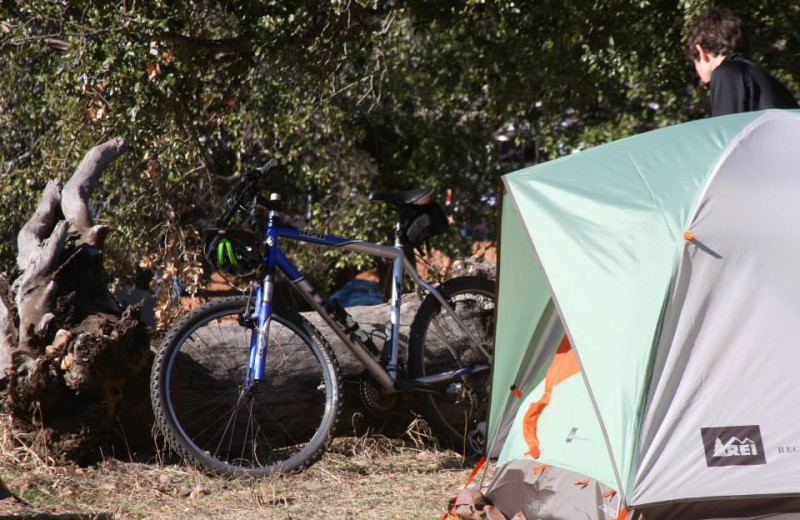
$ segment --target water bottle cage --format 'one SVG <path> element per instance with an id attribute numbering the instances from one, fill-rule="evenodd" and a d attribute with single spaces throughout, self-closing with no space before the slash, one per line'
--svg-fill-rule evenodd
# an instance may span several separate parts
<path id="1" fill-rule="evenodd" d="M 344 308 L 338 300 L 334 300 L 328 309 L 332 316 L 349 336 L 351 340 L 359 343 L 365 346 L 369 352 L 376 356 L 380 355 L 379 350 L 372 340 L 360 327 Z"/>

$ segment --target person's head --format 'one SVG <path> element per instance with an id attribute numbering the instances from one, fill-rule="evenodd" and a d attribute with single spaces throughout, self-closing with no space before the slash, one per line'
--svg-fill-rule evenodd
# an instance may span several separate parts
<path id="1" fill-rule="evenodd" d="M 744 36 L 742 22 L 730 9 L 719 8 L 710 10 L 695 18 L 690 29 L 685 48 L 685 55 L 688 60 L 693 62 L 698 75 L 703 83 L 708 83 L 712 72 L 726 56 L 734 52 L 742 51 L 744 46 Z"/>

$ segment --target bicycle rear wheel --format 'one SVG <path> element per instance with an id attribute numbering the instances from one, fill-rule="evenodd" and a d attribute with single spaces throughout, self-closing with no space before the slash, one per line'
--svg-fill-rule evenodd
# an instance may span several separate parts
<path id="1" fill-rule="evenodd" d="M 441 442 L 464 453 L 474 453 L 482 448 L 467 441 L 467 434 L 475 430 L 479 423 L 486 420 L 489 402 L 490 376 L 491 371 L 485 368 L 491 362 L 482 351 L 474 345 L 469 336 L 475 338 L 489 354 L 493 354 L 494 338 L 495 283 L 483 277 L 459 277 L 443 283 L 437 289 L 444 297 L 469 332 L 468 336 L 447 310 L 443 308 L 433 294 L 429 294 L 422 303 L 413 321 L 410 334 L 408 372 L 413 379 L 475 366 L 484 366 L 483 370 L 454 379 L 437 393 L 417 393 L 415 397 L 421 413 Z"/>
<path id="2" fill-rule="evenodd" d="M 327 447 L 339 417 L 341 394 L 341 378 L 338 365 L 327 343 L 317 330 L 296 312 L 285 309 L 276 310 L 272 316 L 264 377 L 256 390 L 244 390 L 251 336 L 255 332 L 244 315 L 248 300 L 243 296 L 220 299 L 199 307 L 180 322 L 162 345 L 154 361 L 151 380 L 151 396 L 157 424 L 170 446 L 182 457 L 213 473 L 235 475 L 262 476 L 275 473 L 300 471 L 318 459 Z"/>

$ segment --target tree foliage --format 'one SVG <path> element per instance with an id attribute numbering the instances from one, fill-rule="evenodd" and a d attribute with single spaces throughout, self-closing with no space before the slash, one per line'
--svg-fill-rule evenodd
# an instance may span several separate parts
<path id="1" fill-rule="evenodd" d="M 464 240 L 451 233 L 451 248 L 465 247 L 473 236 L 493 236 L 496 209 L 491 203 L 500 175 L 535 159 L 531 153 L 509 154 L 491 135 L 503 127 L 517 151 L 536 148 L 540 158 L 550 158 L 642 131 L 707 115 L 707 101 L 680 49 L 687 19 L 713 3 L 704 0 L 430 1 L 333 0 L 324 3 L 305 0 L 219 1 L 215 0 L 4 1 L 0 21 L 0 197 L 7 210 L 0 215 L 0 267 L 11 267 L 15 236 L 48 178 L 64 178 L 88 148 L 116 134 L 127 137 L 132 150 L 106 175 L 97 196 L 96 220 L 114 228 L 107 253 L 117 276 L 128 278 L 140 262 L 161 272 L 167 287 L 178 277 L 190 285 L 201 273 L 197 234 L 237 170 L 273 155 L 283 161 L 288 171 L 269 185 L 283 194 L 289 212 L 315 229 L 379 241 L 387 240 L 393 222 L 384 208 L 366 203 L 369 190 L 429 186 L 452 191 Z M 799 8 L 777 0 L 726 2 L 750 25 L 754 57 L 799 93 L 800 73 Z M 302 267 L 326 282 L 337 267 L 367 265 L 362 257 L 299 251 Z"/>

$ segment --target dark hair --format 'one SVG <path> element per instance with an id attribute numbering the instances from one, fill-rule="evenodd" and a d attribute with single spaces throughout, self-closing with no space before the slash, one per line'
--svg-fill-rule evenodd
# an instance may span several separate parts
<path id="1" fill-rule="evenodd" d="M 731 10 L 723 8 L 716 8 L 708 11 L 694 19 L 686 42 L 685 55 L 689 61 L 695 61 L 700 57 L 696 48 L 698 44 L 710 54 L 718 56 L 744 50 L 745 38 L 742 22 Z"/>

